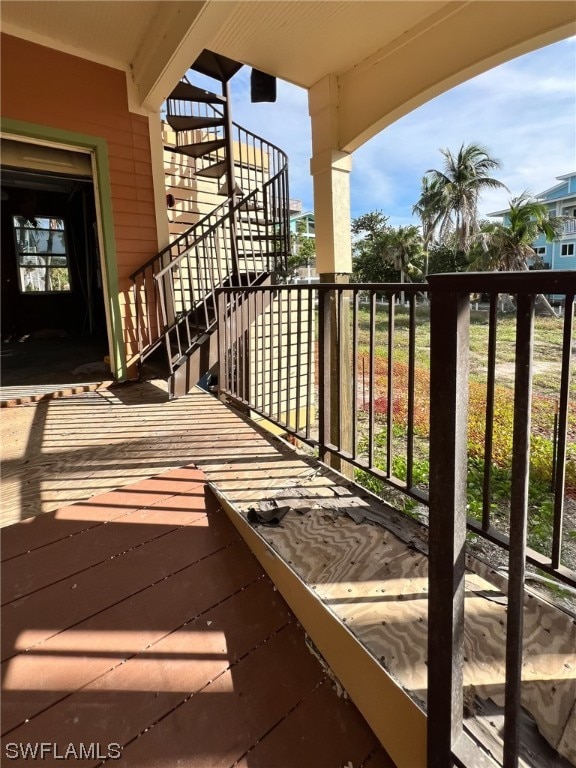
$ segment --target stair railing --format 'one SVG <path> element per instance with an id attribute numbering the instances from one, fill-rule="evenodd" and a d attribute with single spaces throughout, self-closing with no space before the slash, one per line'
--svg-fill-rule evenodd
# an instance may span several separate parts
<path id="1" fill-rule="evenodd" d="M 162 344 L 182 331 L 184 335 L 176 341 L 178 349 L 187 349 L 192 316 L 199 311 L 200 304 L 212 297 L 214 289 L 223 285 L 250 284 L 261 274 L 284 270 L 290 249 L 290 231 L 287 156 L 280 148 L 233 122 L 233 146 L 237 187 L 241 190 L 236 205 L 230 207 L 231 189 L 222 189 L 226 196 L 224 202 L 197 222 L 132 274 L 135 329 L 139 360 L 143 360 Z M 196 116 L 220 118 L 223 113 L 209 104 L 171 100 L 171 115 L 185 117 Z M 221 125 L 198 130 L 177 132 L 177 144 L 175 150 L 189 142 L 221 139 Z M 223 149 L 196 159 L 196 172 L 200 174 L 211 163 L 224 159 Z M 218 231 L 218 255 L 214 237 Z M 231 261 L 230 254 L 235 251 L 238 256 Z M 173 329 L 182 325 L 178 333 Z M 232 248 L 232 237 L 237 247 Z"/>
<path id="2" fill-rule="evenodd" d="M 229 246 L 231 223 L 246 209 L 250 210 L 253 204 L 263 198 L 265 210 L 272 211 L 278 208 L 283 195 L 287 190 L 287 168 L 285 167 L 260 190 L 256 189 L 219 217 L 217 221 L 206 228 L 181 254 L 153 273 L 158 307 L 160 333 L 157 347 L 164 340 L 171 373 L 177 368 L 200 340 L 215 327 L 217 318 L 216 289 L 229 286 L 249 286 L 257 284 L 263 276 L 285 268 L 290 241 L 289 219 L 280 218 L 273 230 L 265 234 L 254 234 L 254 228 L 237 230 L 237 259 Z"/>

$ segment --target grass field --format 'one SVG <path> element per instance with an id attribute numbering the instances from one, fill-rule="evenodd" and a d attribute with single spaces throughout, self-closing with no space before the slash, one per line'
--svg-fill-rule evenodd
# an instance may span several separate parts
<path id="1" fill-rule="evenodd" d="M 551 492 L 554 426 L 559 394 L 564 320 L 549 317 L 536 316 L 534 330 L 529 532 L 529 544 L 545 554 L 549 554 L 552 526 L 553 496 Z M 499 315 L 497 329 L 496 384 L 493 439 L 491 504 L 495 526 L 507 532 L 511 473 L 516 320 L 514 314 Z M 470 355 L 468 445 L 468 499 L 470 516 L 479 517 L 482 509 L 482 481 L 484 470 L 484 452 L 488 335 L 488 312 L 472 311 L 470 329 Z M 429 398 L 442 397 L 442 390 L 430 392 L 429 374 L 430 358 L 430 326 L 428 306 L 419 306 L 416 312 L 416 360 L 414 424 L 416 465 L 415 477 L 420 487 L 426 487 L 428 471 Z M 394 360 L 394 453 L 393 473 L 404 480 L 408 391 L 408 310 L 397 308 L 395 319 Z M 387 366 L 388 306 L 378 306 L 375 325 L 376 441 L 376 465 L 385 468 Z M 565 559 L 573 568 L 576 564 L 576 505 L 573 500 L 576 495 L 576 376 L 572 375 L 570 392 L 566 484 L 567 498 L 564 541 Z M 367 308 L 361 308 L 358 318 L 358 368 L 362 380 L 358 383 L 359 391 L 366 390 L 370 336 L 370 315 Z M 361 401 L 358 423 L 361 448 L 367 449 L 367 402 L 363 413 Z M 358 479 L 373 490 L 386 495 L 385 486 L 366 473 L 358 472 Z M 412 502 L 406 500 L 401 503 L 409 512 Z"/>

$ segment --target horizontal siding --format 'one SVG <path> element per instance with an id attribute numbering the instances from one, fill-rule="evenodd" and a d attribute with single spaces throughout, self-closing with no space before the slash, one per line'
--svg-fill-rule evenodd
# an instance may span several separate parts
<path id="1" fill-rule="evenodd" d="M 148 121 L 146 117 L 133 114 L 128 109 L 125 72 L 2 34 L 2 78 L 1 109 L 3 117 L 100 137 L 106 140 L 109 156 L 112 206 L 116 239 L 116 258 L 121 292 L 129 287 L 128 275 L 157 252 L 157 234 Z M 31 95 L 30 84 L 39 82 L 40 76 L 43 83 L 57 83 L 58 87 L 34 87 Z"/>

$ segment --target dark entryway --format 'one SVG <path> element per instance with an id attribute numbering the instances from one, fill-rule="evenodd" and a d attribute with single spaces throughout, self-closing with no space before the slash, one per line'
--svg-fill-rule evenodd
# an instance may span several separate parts
<path id="1" fill-rule="evenodd" d="M 62 174 L 31 168 L 20 168 L 2 165 L 2 185 L 1 240 L 2 268 L 1 285 L 2 359 L 1 374 L 3 386 L 39 383 L 93 380 L 106 372 L 105 358 L 108 350 L 103 284 L 99 256 L 93 178 L 81 173 Z"/>

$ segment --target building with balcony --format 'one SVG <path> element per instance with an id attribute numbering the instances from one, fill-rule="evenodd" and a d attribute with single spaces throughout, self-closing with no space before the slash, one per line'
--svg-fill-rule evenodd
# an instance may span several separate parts
<path id="1" fill-rule="evenodd" d="M 545 269 L 562 270 L 576 268 L 576 174 L 575 172 L 556 177 L 559 183 L 535 196 L 537 200 L 545 204 L 548 208 L 550 217 L 560 217 L 564 219 L 561 232 L 558 238 L 551 242 L 547 241 L 544 235 L 540 235 L 533 243 L 533 248 L 539 263 L 543 264 Z M 502 217 L 505 223 L 507 220 L 507 210 L 501 210 L 489 215 Z"/>
<path id="2" fill-rule="evenodd" d="M 547 205 L 551 216 L 563 217 L 562 231 L 559 238 L 551 242 L 546 242 L 543 235 L 534 242 L 533 247 L 536 253 L 544 262 L 547 268 L 554 269 L 576 269 L 576 171 L 557 177 L 558 184 L 538 194 L 537 198 Z"/>

